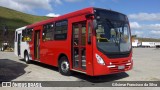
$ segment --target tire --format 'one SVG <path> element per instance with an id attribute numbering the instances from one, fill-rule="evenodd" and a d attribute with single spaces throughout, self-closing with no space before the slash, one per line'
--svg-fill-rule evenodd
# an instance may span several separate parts
<path id="1" fill-rule="evenodd" d="M 67 57 L 64 56 L 60 58 L 58 68 L 59 66 L 59 71 L 62 75 L 69 76 L 71 75 L 70 67 Z"/>
<path id="2" fill-rule="evenodd" d="M 27 52 L 25 52 L 24 59 L 27 64 L 29 64 L 30 63 L 29 56 Z"/>

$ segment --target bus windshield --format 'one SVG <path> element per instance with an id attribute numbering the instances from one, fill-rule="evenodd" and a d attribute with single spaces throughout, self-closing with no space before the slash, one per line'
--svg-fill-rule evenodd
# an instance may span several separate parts
<path id="1" fill-rule="evenodd" d="M 97 9 L 96 14 L 97 16 L 95 17 L 99 18 L 97 20 L 97 27 L 96 31 L 97 45 L 98 49 L 99 49 L 104 52 L 107 53 L 116 53 L 125 52 L 129 52 L 131 48 L 131 44 L 130 39 L 131 38 L 130 34 L 130 30 L 129 26 L 128 21 L 125 15 L 115 12 L 109 11 L 108 12 L 103 10 L 98 11 Z"/>

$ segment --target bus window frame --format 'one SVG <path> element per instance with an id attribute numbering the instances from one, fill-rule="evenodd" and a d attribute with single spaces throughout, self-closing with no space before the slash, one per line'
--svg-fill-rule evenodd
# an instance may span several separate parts
<path id="1" fill-rule="evenodd" d="M 43 25 L 43 29 L 42 29 L 42 40 L 43 42 L 47 42 L 47 41 L 54 41 L 56 39 L 54 38 L 54 33 L 55 33 L 55 22 L 51 22 Z M 52 39 L 51 40 L 45 40 L 43 36 L 44 31 L 45 30 L 44 27 L 45 27 L 45 25 L 50 25 L 50 24 L 53 24 L 54 25 L 52 29 L 54 30 L 52 31 Z M 47 33 L 46 31 L 45 33 Z M 47 31 L 47 30 L 46 30 Z"/>
<path id="2" fill-rule="evenodd" d="M 32 41 L 33 34 L 33 30 L 34 32 L 33 28 L 25 28 L 27 29 L 23 29 L 21 33 L 22 33 L 21 36 L 21 42 L 31 42 Z M 32 31 L 30 39 L 32 40 L 23 40 L 25 38 L 22 38 L 26 36 L 30 34 L 27 34 L 27 30 L 31 30 Z M 23 31 L 24 31 L 24 32 L 23 33 Z"/>
<path id="3" fill-rule="evenodd" d="M 67 36 L 68 36 L 68 28 L 69 26 L 68 26 L 69 24 L 68 24 L 68 20 L 67 19 L 61 20 L 60 21 L 57 21 L 55 22 L 55 30 L 54 30 L 54 40 L 58 41 L 67 40 L 68 37 Z M 56 33 L 56 27 L 57 27 L 56 24 L 62 22 L 66 21 L 67 23 L 66 25 L 67 27 L 66 27 L 66 33 L 61 33 L 61 34 L 59 34 L 59 35 L 66 34 L 65 38 L 62 38 L 60 39 L 60 38 L 57 38 L 55 36 L 56 35 L 55 33 Z M 65 25 L 58 26 L 62 28 L 62 26 L 65 26 Z M 63 31 L 62 29 L 61 31 Z M 57 34 L 58 35 L 58 34 Z"/>

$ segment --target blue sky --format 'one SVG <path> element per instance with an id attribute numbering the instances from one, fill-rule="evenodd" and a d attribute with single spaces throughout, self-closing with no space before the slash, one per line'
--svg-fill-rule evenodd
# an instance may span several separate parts
<path id="1" fill-rule="evenodd" d="M 92 7 L 97 7 L 109 9 L 116 11 L 121 12 L 127 15 L 130 21 L 131 28 L 132 30 L 132 34 L 135 34 L 140 37 L 145 37 L 160 38 L 160 0 L 117 0 L 0 0 L 0 6 L 6 7 L 17 10 L 23 12 L 36 15 L 45 16 L 57 16 L 61 15 L 74 11 L 84 8 L 94 6 Z"/>

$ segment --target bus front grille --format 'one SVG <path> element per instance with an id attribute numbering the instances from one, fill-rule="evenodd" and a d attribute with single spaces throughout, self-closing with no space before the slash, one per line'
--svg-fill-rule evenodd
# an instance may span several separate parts
<path id="1" fill-rule="evenodd" d="M 111 73 L 114 73 L 123 72 L 129 69 L 130 69 L 131 65 L 129 61 L 128 63 L 128 60 L 123 60 L 125 61 L 112 62 L 111 61 L 112 65 L 115 65 L 115 67 L 110 67 L 109 69 Z M 118 69 L 119 66 L 124 66 L 124 69 Z"/>

